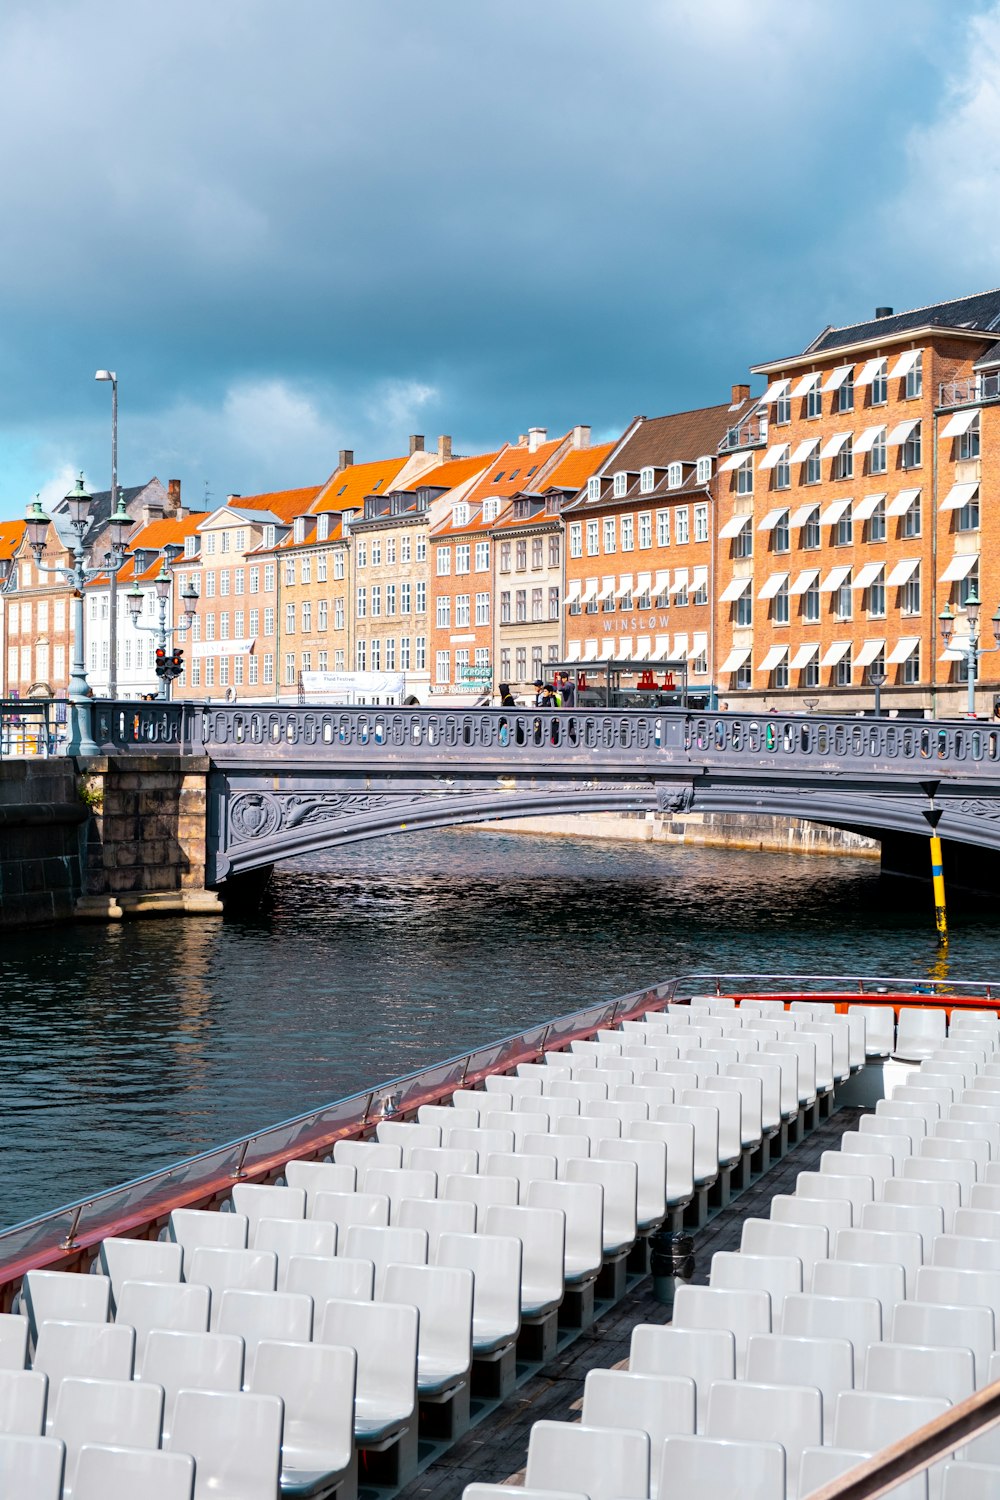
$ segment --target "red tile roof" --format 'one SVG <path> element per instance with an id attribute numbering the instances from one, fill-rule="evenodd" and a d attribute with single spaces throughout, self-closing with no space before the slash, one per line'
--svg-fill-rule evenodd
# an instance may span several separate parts
<path id="1" fill-rule="evenodd" d="M 295 514 L 301 514 L 308 510 L 316 513 L 349 509 L 361 510 L 366 495 L 387 493 L 391 488 L 393 480 L 409 460 L 404 457 L 379 460 L 362 464 L 353 464 L 335 474 L 313 497 L 315 504 L 301 506 Z"/>
<path id="2" fill-rule="evenodd" d="M 545 490 L 553 489 L 578 490 L 606 459 L 617 444 L 613 442 L 589 447 L 571 449 L 563 458 L 558 461 L 544 481 Z"/>
<path id="3" fill-rule="evenodd" d="M 9 559 L 14 555 L 23 537 L 26 524 L 24 518 L 0 523 L 0 559 Z"/>
<path id="4" fill-rule="evenodd" d="M 509 445 L 502 450 L 482 478 L 470 491 L 466 497 L 473 505 L 488 497 L 507 497 L 526 489 L 533 488 L 532 479 L 541 472 L 545 464 L 565 440 L 565 436 L 540 444 L 533 452 L 527 444 Z"/>
<path id="5" fill-rule="evenodd" d="M 414 491 L 423 487 L 451 489 L 477 475 L 498 458 L 500 450 L 489 453 L 441 461 L 403 486 L 404 491 Z"/>

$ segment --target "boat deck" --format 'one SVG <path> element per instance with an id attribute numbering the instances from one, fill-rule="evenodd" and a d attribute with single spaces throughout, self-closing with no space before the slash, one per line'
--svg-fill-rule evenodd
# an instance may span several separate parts
<path id="1" fill-rule="evenodd" d="M 526 1383 L 507 1401 L 397 1494 L 397 1500 L 459 1500 L 465 1486 L 473 1482 L 522 1485 L 530 1429 L 537 1420 L 571 1420 L 579 1413 L 585 1377 L 591 1369 L 626 1366 L 633 1327 L 639 1323 L 666 1323 L 671 1311 L 654 1298 L 649 1277 L 546 1366 L 546 1370 Z M 739 1249 L 743 1221 L 750 1217 L 768 1217 L 771 1198 L 781 1193 L 794 1193 L 797 1174 L 817 1167 L 822 1152 L 836 1148 L 843 1131 L 856 1128 L 857 1117 L 869 1111 L 845 1107 L 813 1131 L 804 1141 L 695 1235 L 696 1267 L 694 1281 L 707 1285 L 712 1255 L 718 1251 Z"/>

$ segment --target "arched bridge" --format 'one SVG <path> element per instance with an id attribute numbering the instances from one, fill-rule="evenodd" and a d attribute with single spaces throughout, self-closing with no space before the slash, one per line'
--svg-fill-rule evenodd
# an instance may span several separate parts
<path id="1" fill-rule="evenodd" d="M 526 815 L 614 811 L 765 813 L 852 829 L 875 839 L 928 835 L 928 812 L 940 817 L 938 832 L 951 843 L 1000 852 L 1000 724 L 676 711 L 386 708 L 109 703 L 94 705 L 95 737 L 103 753 L 206 755 L 210 758 L 207 880 L 215 885 L 292 856 L 395 832 Z"/>

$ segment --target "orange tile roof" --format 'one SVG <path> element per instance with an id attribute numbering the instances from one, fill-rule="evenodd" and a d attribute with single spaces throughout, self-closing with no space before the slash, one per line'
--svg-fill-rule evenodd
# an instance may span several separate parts
<path id="1" fill-rule="evenodd" d="M 509 496 L 531 487 L 531 480 L 564 442 L 565 436 L 541 444 L 533 451 L 526 445 L 509 445 L 500 452 L 495 463 L 466 497 L 472 504 L 484 498 Z"/>
<path id="2" fill-rule="evenodd" d="M 199 524 L 204 520 L 208 512 L 194 512 L 182 519 L 165 518 L 150 522 L 129 539 L 128 547 L 133 554 L 137 550 L 154 552 L 158 554 L 151 565 L 138 575 L 140 580 L 151 579 L 159 573 L 163 558 L 159 555 L 168 544 L 182 544 L 187 536 L 195 533 Z M 129 556 L 117 575 L 119 583 L 135 580 L 134 556 Z M 101 574 L 92 583 L 99 586 L 107 583 L 107 575 Z"/>
<path id="3" fill-rule="evenodd" d="M 425 486 L 437 488 L 451 489 L 475 476 L 497 459 L 501 450 L 475 456 L 456 458 L 439 462 L 409 482 L 402 488 L 409 493 Z"/>
<path id="4" fill-rule="evenodd" d="M 23 518 L 6 522 L 0 522 L 0 559 L 9 559 L 14 555 L 23 537 L 26 523 Z"/>
<path id="5" fill-rule="evenodd" d="M 567 489 L 578 490 L 605 460 L 616 445 L 615 441 L 605 444 L 570 450 L 556 465 L 545 481 L 545 489 Z"/>
<path id="6" fill-rule="evenodd" d="M 404 457 L 379 460 L 362 464 L 354 464 L 336 474 L 321 488 L 322 498 L 314 496 L 315 506 L 302 506 L 296 513 L 300 514 L 307 510 L 315 513 L 348 509 L 361 509 L 365 496 L 375 493 L 386 493 L 391 487 L 393 480 L 409 460 Z"/>

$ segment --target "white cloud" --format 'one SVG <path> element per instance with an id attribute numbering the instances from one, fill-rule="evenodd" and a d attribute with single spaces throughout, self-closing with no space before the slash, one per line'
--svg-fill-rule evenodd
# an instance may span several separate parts
<path id="1" fill-rule="evenodd" d="M 365 416 L 373 427 L 398 432 L 408 429 L 421 409 L 439 397 L 438 388 L 412 380 L 389 380 L 380 383 L 365 409 Z"/>

